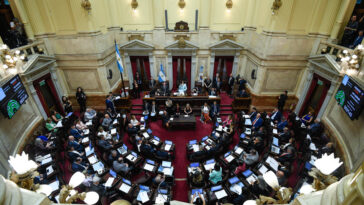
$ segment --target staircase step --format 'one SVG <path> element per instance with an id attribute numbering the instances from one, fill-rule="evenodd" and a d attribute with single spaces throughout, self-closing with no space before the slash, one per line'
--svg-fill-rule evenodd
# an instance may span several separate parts
<path id="1" fill-rule="evenodd" d="M 143 108 L 136 108 L 132 106 L 132 109 L 130 110 L 143 110 Z"/>
<path id="2" fill-rule="evenodd" d="M 232 108 L 228 108 L 227 107 L 223 108 L 220 108 L 220 111 L 232 111 Z"/>
<path id="3" fill-rule="evenodd" d="M 232 104 L 221 104 L 220 107 L 232 107 Z"/>

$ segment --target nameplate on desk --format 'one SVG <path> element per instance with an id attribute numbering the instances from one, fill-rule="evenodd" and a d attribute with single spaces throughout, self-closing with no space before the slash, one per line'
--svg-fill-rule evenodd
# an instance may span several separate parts
<path id="1" fill-rule="evenodd" d="M 161 194 L 159 193 L 156 198 L 155 203 L 158 204 L 162 204 L 166 202 L 167 202 L 168 196 L 163 194 Z"/>
<path id="2" fill-rule="evenodd" d="M 217 98 L 217 96 L 211 96 L 213 95 L 207 97 L 211 98 Z"/>

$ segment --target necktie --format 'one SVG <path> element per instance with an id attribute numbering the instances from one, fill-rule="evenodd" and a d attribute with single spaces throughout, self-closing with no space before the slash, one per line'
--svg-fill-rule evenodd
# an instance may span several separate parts
<path id="1" fill-rule="evenodd" d="M 253 123 L 253 127 L 254 126 L 256 122 L 257 122 L 259 118 L 256 118 Z"/>

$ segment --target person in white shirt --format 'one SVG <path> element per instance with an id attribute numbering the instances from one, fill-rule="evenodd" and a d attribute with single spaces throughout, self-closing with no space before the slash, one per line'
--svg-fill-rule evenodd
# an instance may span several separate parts
<path id="1" fill-rule="evenodd" d="M 180 83 L 178 90 L 180 95 L 185 95 L 186 90 L 187 92 L 187 87 L 185 83 L 183 82 L 185 81 L 181 81 L 181 85 Z"/>
<path id="2" fill-rule="evenodd" d="M 89 121 L 93 119 L 95 116 L 96 118 L 96 111 L 91 108 L 87 108 L 85 113 L 84 115 L 84 119 L 85 121 Z"/>
<path id="3" fill-rule="evenodd" d="M 135 115 L 132 115 L 131 118 L 130 123 L 134 126 L 139 126 L 140 124 L 140 122 L 136 119 Z"/>

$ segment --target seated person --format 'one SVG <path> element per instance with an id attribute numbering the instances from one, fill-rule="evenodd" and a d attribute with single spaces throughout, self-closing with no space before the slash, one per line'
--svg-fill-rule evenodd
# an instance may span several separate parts
<path id="1" fill-rule="evenodd" d="M 228 116 L 223 122 L 223 126 L 225 126 L 229 127 L 232 123 L 233 119 L 232 120 L 232 115 L 228 115 Z"/>
<path id="2" fill-rule="evenodd" d="M 69 138 L 68 142 L 68 146 L 71 146 L 75 148 L 73 149 L 81 153 L 82 152 L 84 151 L 84 148 L 79 142 L 75 140 L 74 136 L 70 135 Z"/>
<path id="3" fill-rule="evenodd" d="M 132 123 L 129 123 L 127 129 L 127 133 L 130 135 L 128 136 L 132 135 L 136 135 L 138 133 L 139 129 L 131 124 Z"/>
<path id="4" fill-rule="evenodd" d="M 263 124 L 263 118 L 262 120 L 261 115 L 259 112 L 256 116 L 256 117 L 252 123 L 252 129 L 254 130 L 258 130 L 260 126 L 264 125 Z"/>
<path id="5" fill-rule="evenodd" d="M 248 148 L 249 146 L 249 150 L 253 149 L 257 151 L 259 155 L 261 152 L 262 154 L 262 152 L 264 148 L 264 143 L 262 138 L 260 137 L 254 137 L 249 143 Z"/>
<path id="6" fill-rule="evenodd" d="M 245 164 L 249 166 L 254 164 L 258 161 L 259 157 L 259 156 L 258 152 L 254 149 L 252 149 L 248 152 L 250 153 L 246 153 L 244 152 L 239 158 L 239 160 L 243 161 Z"/>
<path id="7" fill-rule="evenodd" d="M 35 144 L 35 147 L 43 151 L 47 151 L 53 149 L 51 148 L 55 148 L 51 145 L 51 142 L 45 142 L 40 138 L 36 138 L 35 141 L 34 146 Z"/>
<path id="8" fill-rule="evenodd" d="M 279 133 L 279 137 L 280 141 L 284 143 L 289 141 L 289 140 L 291 137 L 290 131 L 289 131 L 288 127 L 284 127 L 286 128 L 283 128 L 283 132 L 281 133 Z"/>
<path id="9" fill-rule="evenodd" d="M 96 117 L 96 111 L 91 108 L 87 108 L 85 113 L 84 115 L 84 119 L 87 123 L 87 121 L 91 121 L 92 119 Z"/>
<path id="10" fill-rule="evenodd" d="M 92 179 L 92 184 L 90 186 L 88 191 L 92 191 L 96 192 L 99 196 L 99 198 L 98 203 L 95 204 L 100 204 L 101 199 L 104 195 L 105 197 L 106 191 L 106 187 L 102 184 L 100 184 L 100 179 L 101 181 L 100 177 L 99 177 L 95 175 Z"/>
<path id="11" fill-rule="evenodd" d="M 101 136 L 102 135 L 106 136 L 108 134 L 101 125 L 98 129 L 98 131 L 97 136 Z"/>
<path id="12" fill-rule="evenodd" d="M 176 106 L 174 110 L 175 115 L 179 115 L 178 116 L 180 115 L 182 111 L 180 106 L 179 103 L 176 103 Z"/>
<path id="13" fill-rule="evenodd" d="M 108 161 L 107 161 L 109 165 L 112 165 L 114 161 L 118 160 L 119 156 L 120 157 L 119 153 L 115 150 L 111 150 L 110 154 L 108 156 Z"/>
<path id="14" fill-rule="evenodd" d="M 102 122 L 102 125 L 105 130 L 110 130 L 112 125 L 112 120 L 108 114 L 105 114 L 104 118 Z"/>
<path id="15" fill-rule="evenodd" d="M 112 120 L 115 119 L 116 116 L 115 111 L 114 113 L 110 107 L 106 109 L 106 115 L 107 113 Z"/>
<path id="16" fill-rule="evenodd" d="M 73 146 L 68 146 L 68 150 L 67 154 L 71 162 L 73 162 L 78 158 L 82 158 L 85 162 L 86 160 L 85 153 L 83 152 L 76 151 Z"/>
<path id="17" fill-rule="evenodd" d="M 246 170 L 246 165 L 243 160 L 239 160 L 238 163 L 238 165 L 235 169 L 234 173 L 235 175 L 239 175 L 241 173 Z M 243 156 L 242 154 L 241 157 L 239 159 Z"/>
<path id="18" fill-rule="evenodd" d="M 254 106 L 252 109 L 252 113 L 251 111 L 250 116 L 251 121 L 254 121 L 258 113 L 256 108 Z"/>
<path id="19" fill-rule="evenodd" d="M 202 174 L 201 170 L 196 170 L 192 173 L 191 182 L 192 186 L 195 187 L 203 187 L 205 183 L 204 182 L 204 178 Z"/>
<path id="20" fill-rule="evenodd" d="M 114 147 L 113 146 L 110 142 L 106 140 L 104 135 L 102 135 L 101 134 L 100 139 L 98 142 L 98 146 L 99 146 L 105 151 L 106 151 L 110 149 Z"/>
<path id="21" fill-rule="evenodd" d="M 159 94 L 162 96 L 169 96 L 169 86 L 165 80 L 161 85 L 159 90 L 160 90 Z"/>
<path id="22" fill-rule="evenodd" d="M 248 200 L 249 195 L 248 197 L 248 195 L 249 191 L 247 187 L 242 187 L 241 190 L 241 194 L 236 196 L 233 196 L 232 204 L 235 205 L 239 205 L 244 204 L 245 201 Z"/>
<path id="23" fill-rule="evenodd" d="M 135 146 L 134 144 L 135 149 L 135 151 L 136 149 L 139 154 L 141 151 L 141 146 L 143 143 L 143 138 L 139 136 L 137 136 L 135 140 Z"/>
<path id="24" fill-rule="evenodd" d="M 184 109 L 184 114 L 187 115 L 192 115 L 193 110 L 192 109 L 189 103 L 187 103 L 185 108 Z"/>
<path id="25" fill-rule="evenodd" d="M 288 147 L 286 151 L 280 155 L 275 157 L 276 158 L 278 162 L 283 163 L 287 161 L 290 162 L 294 159 L 294 148 L 292 147 Z"/>
<path id="26" fill-rule="evenodd" d="M 330 154 L 334 153 L 334 146 L 332 142 L 328 142 L 325 146 L 320 149 L 319 148 L 318 155 L 320 157 L 324 154 L 330 155 Z"/>
<path id="27" fill-rule="evenodd" d="M 151 107 L 150 105 L 149 108 L 149 112 L 151 117 L 155 117 L 157 115 L 158 111 L 158 106 L 157 106 L 155 101 L 152 101 Z"/>
<path id="28" fill-rule="evenodd" d="M 51 118 L 53 122 L 57 124 L 58 122 L 62 120 L 63 117 L 57 112 L 58 111 L 53 110 L 51 112 Z"/>
<path id="29" fill-rule="evenodd" d="M 166 185 L 165 181 L 165 177 L 164 173 L 158 173 L 152 180 L 153 183 L 155 187 L 165 187 Z"/>
<path id="30" fill-rule="evenodd" d="M 171 99 L 167 99 L 165 102 L 166 108 L 166 110 L 169 115 L 173 115 L 174 114 L 173 111 L 173 103 Z"/>
<path id="31" fill-rule="evenodd" d="M 83 133 L 83 132 L 77 129 L 74 123 L 72 126 L 71 124 L 70 133 L 70 134 L 74 136 L 76 139 L 82 139 L 84 134 Z"/>
<path id="32" fill-rule="evenodd" d="M 82 172 L 87 171 L 89 169 L 89 165 L 87 163 L 83 162 L 82 158 L 78 157 L 72 164 L 71 166 L 73 171 L 75 172 L 79 172 L 77 171 Z"/>
<path id="33" fill-rule="evenodd" d="M 309 113 L 305 115 L 301 118 L 301 120 L 306 126 L 310 124 L 311 124 L 311 123 L 313 119 L 313 114 L 311 112 L 307 112 Z"/>
<path id="34" fill-rule="evenodd" d="M 217 96 L 217 93 L 216 88 L 211 88 L 208 94 L 210 95 L 208 96 Z"/>
<path id="35" fill-rule="evenodd" d="M 117 160 L 113 161 L 113 170 L 118 173 L 121 173 L 126 174 L 131 170 L 133 169 L 128 165 L 128 164 L 123 161 L 123 157 L 119 157 Z"/>
<path id="36" fill-rule="evenodd" d="M 170 117 L 166 110 L 164 110 L 163 113 L 162 117 L 162 121 L 163 125 L 167 128 L 169 128 L 170 118 Z"/>
<path id="37" fill-rule="evenodd" d="M 202 193 L 196 192 L 195 193 L 191 199 L 191 200 L 190 204 L 201 205 L 206 205 L 206 203 L 204 197 L 200 194 Z M 198 197 L 198 198 L 195 197 L 199 196 Z"/>
<path id="38" fill-rule="evenodd" d="M 243 89 L 239 91 L 238 90 L 237 97 L 243 97 L 241 98 L 249 97 L 249 94 L 245 91 L 247 90 Z"/>
<path id="39" fill-rule="evenodd" d="M 222 181 L 222 168 L 216 163 L 214 167 L 215 168 L 210 170 L 209 179 L 212 184 L 216 184 Z"/>
<path id="40" fill-rule="evenodd" d="M 287 183 L 287 179 L 283 171 L 278 170 L 276 173 L 276 174 L 278 181 L 279 185 L 282 187 L 286 185 Z"/>
<path id="41" fill-rule="evenodd" d="M 321 124 L 319 119 L 315 119 L 313 124 L 309 125 L 308 128 L 309 133 L 312 135 L 318 136 L 322 130 Z"/>
<path id="42" fill-rule="evenodd" d="M 192 89 L 192 95 L 199 95 L 201 92 L 201 88 L 198 86 L 196 86 L 196 87 Z"/>
<path id="43" fill-rule="evenodd" d="M 281 150 L 282 153 L 288 151 L 286 150 L 290 147 L 295 148 L 295 140 L 292 136 L 287 143 L 283 145 L 280 146 Z"/>
<path id="44" fill-rule="evenodd" d="M 257 137 L 261 137 L 263 140 L 266 136 L 265 127 L 263 126 L 259 128 L 258 131 L 254 132 L 254 136 Z"/>
<path id="45" fill-rule="evenodd" d="M 211 114 L 210 114 L 213 119 L 217 118 L 218 116 L 219 118 L 220 112 L 220 106 L 216 103 L 218 102 L 214 101 L 212 106 L 211 107 Z"/>
<path id="46" fill-rule="evenodd" d="M 49 117 L 46 121 L 46 122 L 45 126 L 48 131 L 51 132 L 56 133 L 58 129 L 56 127 L 56 123 L 52 122 L 52 119 L 50 118 Z"/>
<path id="47" fill-rule="evenodd" d="M 151 107 L 148 101 L 145 101 L 144 105 L 143 106 L 143 115 L 146 116 L 150 114 L 150 111 Z"/>
<path id="48" fill-rule="evenodd" d="M 278 123 L 280 121 L 282 117 L 282 113 L 277 109 L 279 108 L 275 108 L 271 114 L 270 118 L 274 123 Z"/>
<path id="49" fill-rule="evenodd" d="M 135 127 L 140 125 L 140 122 L 137 120 L 135 115 L 131 115 L 130 123 Z"/>
<path id="50" fill-rule="evenodd" d="M 284 128 L 284 127 L 288 126 L 288 122 L 286 118 L 285 118 L 283 115 L 281 119 L 279 123 L 278 121 L 277 127 L 277 130 L 280 132 L 282 132 Z"/>
<path id="51" fill-rule="evenodd" d="M 84 130 L 88 128 L 80 119 L 77 119 L 76 122 L 76 129 L 82 131 L 80 130 Z"/>
<path id="52" fill-rule="evenodd" d="M 185 95 L 187 90 L 187 86 L 186 83 L 183 82 L 185 81 L 181 81 L 181 83 L 178 88 L 179 95 Z"/>
<path id="53" fill-rule="evenodd" d="M 209 116 L 210 111 L 210 107 L 208 106 L 207 102 L 205 102 L 201 109 L 201 120 L 200 118 L 201 122 L 204 122 L 202 123 L 206 124 L 206 122 L 211 121 L 210 114 Z"/>

